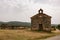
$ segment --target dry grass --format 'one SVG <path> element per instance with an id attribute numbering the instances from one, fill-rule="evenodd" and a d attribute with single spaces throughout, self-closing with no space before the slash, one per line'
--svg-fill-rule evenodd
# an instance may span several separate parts
<path id="1" fill-rule="evenodd" d="M 59 34 L 55 32 L 56 33 L 52 33 L 40 32 L 35 32 L 27 30 L 23 29 L 25 30 L 0 30 L 0 40 L 40 40 L 40 39 L 49 37 L 55 35 Z"/>

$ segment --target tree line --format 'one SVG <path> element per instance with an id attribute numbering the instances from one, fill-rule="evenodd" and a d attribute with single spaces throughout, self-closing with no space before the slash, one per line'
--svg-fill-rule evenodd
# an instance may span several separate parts
<path id="1" fill-rule="evenodd" d="M 0 29 L 15 29 L 21 27 L 25 27 L 23 28 L 27 27 L 28 28 L 32 25 L 28 22 L 20 22 L 16 21 L 12 21 L 10 22 L 0 22 Z"/>

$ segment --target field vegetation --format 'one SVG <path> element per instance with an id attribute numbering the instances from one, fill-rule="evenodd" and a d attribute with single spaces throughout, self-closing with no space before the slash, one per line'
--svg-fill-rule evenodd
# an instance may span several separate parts
<path id="1" fill-rule="evenodd" d="M 51 32 L 53 33 L 42 32 L 32 31 L 31 32 L 29 28 L 29 30 L 25 29 L 21 30 L 6 30 L 8 29 L 5 30 L 1 29 L 0 32 L 0 40 L 39 40 L 47 38 L 52 36 L 59 35 L 60 33 L 60 32 Z"/>

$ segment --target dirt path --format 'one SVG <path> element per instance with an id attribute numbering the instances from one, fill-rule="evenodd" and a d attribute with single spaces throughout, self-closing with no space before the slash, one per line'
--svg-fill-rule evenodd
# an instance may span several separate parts
<path id="1" fill-rule="evenodd" d="M 53 37 L 51 37 L 44 40 L 60 40 L 60 35 L 57 36 Z"/>

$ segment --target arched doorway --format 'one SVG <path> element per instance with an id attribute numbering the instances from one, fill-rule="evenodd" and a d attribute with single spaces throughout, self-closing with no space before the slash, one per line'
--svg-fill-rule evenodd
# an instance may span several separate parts
<path id="1" fill-rule="evenodd" d="M 39 24 L 39 30 L 42 31 L 43 29 L 43 25 L 41 24 Z"/>

